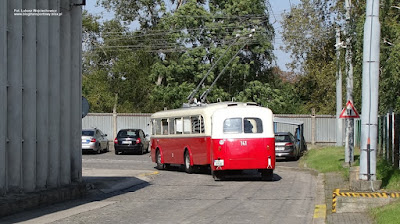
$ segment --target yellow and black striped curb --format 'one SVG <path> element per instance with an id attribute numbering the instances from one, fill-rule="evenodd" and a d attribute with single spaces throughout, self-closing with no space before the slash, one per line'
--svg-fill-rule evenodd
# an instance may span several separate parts
<path id="1" fill-rule="evenodd" d="M 336 206 L 337 198 L 338 196 L 343 197 L 358 197 L 377 198 L 400 198 L 400 192 L 393 192 L 389 193 L 385 192 L 370 192 L 372 193 L 364 192 L 340 192 L 340 189 L 336 189 L 333 191 L 332 200 L 332 212 L 335 213 L 336 211 Z"/>

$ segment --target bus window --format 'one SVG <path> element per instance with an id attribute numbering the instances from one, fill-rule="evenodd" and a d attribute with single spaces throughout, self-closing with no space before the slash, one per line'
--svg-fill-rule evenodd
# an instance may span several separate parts
<path id="1" fill-rule="evenodd" d="M 244 133 L 263 133 L 263 129 L 262 122 L 260 118 L 244 118 Z"/>
<path id="2" fill-rule="evenodd" d="M 200 125 L 201 125 L 200 123 L 199 116 L 193 116 L 195 117 L 191 117 L 192 129 L 192 133 L 200 133 L 200 127 L 201 129 Z"/>
<path id="3" fill-rule="evenodd" d="M 190 134 L 191 132 L 191 121 L 190 117 L 187 117 L 183 118 L 183 128 L 184 134 Z"/>
<path id="4" fill-rule="evenodd" d="M 174 119 L 170 119 L 171 122 L 169 122 L 169 133 L 171 134 L 175 134 L 175 128 L 174 130 L 175 124 L 174 126 L 175 122 L 174 124 Z"/>
<path id="5" fill-rule="evenodd" d="M 156 123 L 155 119 L 154 118 L 151 122 L 152 126 L 152 135 L 155 135 Z"/>
<path id="6" fill-rule="evenodd" d="M 201 126 L 201 133 L 204 133 L 205 132 L 204 121 L 203 116 L 200 116 L 200 118 L 201 124 L 200 122 Z"/>
<path id="7" fill-rule="evenodd" d="M 168 135 L 168 120 L 166 119 L 162 119 L 161 122 L 162 127 L 162 131 L 163 135 Z"/>
<path id="8" fill-rule="evenodd" d="M 183 123 L 182 122 L 182 118 L 175 118 L 175 133 L 178 134 L 182 134 L 183 132 L 182 127 Z"/>
<path id="9" fill-rule="evenodd" d="M 224 133 L 242 133 L 242 119 L 240 118 L 229 118 L 224 121 L 223 130 Z"/>
<path id="10" fill-rule="evenodd" d="M 161 135 L 161 119 L 156 119 L 156 135 Z"/>

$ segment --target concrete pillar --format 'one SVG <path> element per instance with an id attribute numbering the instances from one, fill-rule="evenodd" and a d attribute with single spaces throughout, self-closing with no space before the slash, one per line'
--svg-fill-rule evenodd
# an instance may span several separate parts
<path id="1" fill-rule="evenodd" d="M 8 62 L 7 70 L 9 84 L 7 98 L 8 103 L 7 112 L 7 130 L 9 141 L 7 149 L 7 176 L 9 190 L 15 192 L 22 190 L 22 108 L 22 68 L 21 64 L 22 60 L 22 16 L 14 16 L 12 12 L 16 9 L 22 9 L 22 0 L 15 0 L 13 1 L 8 1 L 8 9 L 7 18 L 9 31 L 8 36 L 7 52 Z"/>
<path id="2" fill-rule="evenodd" d="M 0 1 L 0 69 L 0 105 L 2 105 L 0 108 L 0 195 L 5 194 L 6 190 L 6 158 L 7 120 L 7 70 L 7 27 L 7 1 Z"/>
<path id="3" fill-rule="evenodd" d="M 60 99 L 61 101 L 60 92 L 60 85 L 61 87 L 60 78 L 60 17 L 56 16 L 51 16 L 49 19 L 49 30 L 52 32 L 47 32 L 49 35 L 49 64 L 48 62 L 49 70 L 49 121 L 49 146 L 51 146 L 51 150 L 48 150 L 48 176 L 47 185 L 50 187 L 55 187 L 59 186 L 60 168 L 60 147 L 61 143 L 60 132 Z M 60 11 L 60 0 L 48 0 L 49 4 L 49 9 Z M 63 139 L 63 143 L 66 143 L 65 139 Z"/>
<path id="4" fill-rule="evenodd" d="M 377 132 L 379 84 L 379 73 L 380 39 L 379 5 L 379 0 L 371 1 L 372 0 L 367 0 L 366 15 L 364 26 L 363 62 L 362 83 L 362 109 L 361 118 L 362 126 L 360 162 L 360 180 L 376 180 L 376 161 L 377 139 Z"/>
<path id="5" fill-rule="evenodd" d="M 72 142 L 71 133 L 71 62 L 71 5 L 69 0 L 61 0 L 61 11 L 62 15 L 60 23 L 61 24 L 60 31 L 60 55 L 62 59 L 60 64 L 61 68 L 60 72 L 61 76 L 60 79 L 61 83 L 60 88 L 61 95 L 60 106 L 60 134 L 62 139 L 62 143 L 60 146 L 61 151 L 60 152 L 61 159 L 60 162 L 61 171 L 60 176 L 61 185 L 65 185 L 70 184 L 71 170 L 71 151 L 72 147 L 71 140 Z"/>
<path id="6" fill-rule="evenodd" d="M 82 45 L 82 10 L 81 6 L 73 6 L 71 13 L 71 49 L 72 59 L 71 74 L 72 78 L 71 95 L 71 129 L 72 135 L 71 166 L 71 180 L 75 182 L 81 182 L 82 178 L 82 160 L 81 143 L 82 117 L 82 84 L 81 79 L 82 69 L 82 65 L 81 61 L 82 57 L 81 53 Z"/>
<path id="7" fill-rule="evenodd" d="M 36 33 L 37 37 L 36 50 L 36 56 L 37 94 L 36 120 L 37 138 L 37 150 L 36 160 L 37 158 L 36 168 L 37 172 L 36 177 L 36 189 L 45 189 L 47 183 L 49 163 L 49 102 L 49 37 L 49 19 L 52 17 L 44 16 L 39 16 L 37 19 Z M 49 0 L 37 0 L 37 9 L 49 9 Z"/>
<path id="8" fill-rule="evenodd" d="M 30 17 L 24 16 L 23 18 L 23 56 L 22 60 L 23 80 L 23 90 L 22 94 L 23 100 L 22 106 L 23 108 L 22 117 L 23 115 L 22 129 L 23 139 L 22 150 L 23 188 L 25 192 L 31 192 L 35 190 L 36 180 L 36 31 L 36 17 Z M 24 1 L 22 7 L 24 9 L 36 9 L 36 1 Z"/>

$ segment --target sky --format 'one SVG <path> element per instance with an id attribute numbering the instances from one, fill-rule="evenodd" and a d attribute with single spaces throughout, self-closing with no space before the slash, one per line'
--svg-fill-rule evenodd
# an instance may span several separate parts
<path id="1" fill-rule="evenodd" d="M 286 64 L 290 62 L 290 54 L 288 54 L 279 49 L 283 45 L 281 38 L 280 32 L 282 31 L 280 22 L 281 20 L 281 14 L 286 11 L 290 11 L 290 7 L 300 3 L 300 0 L 270 0 L 270 4 L 272 9 L 272 14 L 270 22 L 272 23 L 275 29 L 276 37 L 275 35 L 274 49 L 275 47 L 274 53 L 276 57 L 276 61 L 281 70 L 287 71 Z M 96 6 L 96 0 L 89 0 L 84 7 L 89 13 L 103 16 L 104 19 L 111 18 L 113 15 L 102 8 Z"/>

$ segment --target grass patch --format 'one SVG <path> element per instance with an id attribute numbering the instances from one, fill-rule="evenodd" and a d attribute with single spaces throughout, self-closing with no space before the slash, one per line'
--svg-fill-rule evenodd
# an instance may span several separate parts
<path id="1" fill-rule="evenodd" d="M 400 170 L 397 169 L 384 159 L 378 158 L 377 159 L 376 169 L 377 179 L 382 181 L 382 190 L 391 192 L 392 191 L 400 191 Z M 370 209 L 369 213 L 374 219 L 377 224 L 384 224 L 399 223 L 398 215 L 400 214 L 400 200 L 395 202 L 381 207 L 375 208 Z"/>
<path id="2" fill-rule="evenodd" d="M 343 166 L 345 154 L 344 151 L 344 147 L 336 147 L 332 146 L 330 147 L 316 148 L 308 151 L 300 160 L 300 166 L 311 168 L 316 170 L 321 173 L 336 172 L 342 173 L 347 179 L 349 175 L 349 168 L 344 168 Z M 382 181 L 382 188 L 387 191 L 400 191 L 400 170 L 395 168 L 384 159 L 377 158 L 376 171 L 377 179 Z M 383 224 L 400 223 L 399 219 L 400 209 L 400 200 L 382 207 L 374 208 L 369 210 L 369 214 L 374 218 L 376 223 Z M 355 161 L 355 166 L 359 166 L 359 150 L 356 149 L 354 157 Z"/>
<path id="3" fill-rule="evenodd" d="M 372 216 L 377 224 L 395 224 L 399 223 L 400 206 L 400 200 L 385 206 L 371 209 L 369 214 Z"/>
<path id="4" fill-rule="evenodd" d="M 329 147 L 318 148 L 309 150 L 300 160 L 300 166 L 311 168 L 316 170 L 322 173 L 334 172 L 338 172 L 342 173 L 345 177 L 349 177 L 349 168 L 344 168 L 343 165 L 345 156 L 344 147 L 327 146 Z M 355 149 L 356 152 L 354 157 L 357 165 L 360 154 Z"/>
<path id="5" fill-rule="evenodd" d="M 378 180 L 382 180 L 382 188 L 393 191 L 399 191 L 400 189 L 400 170 L 397 169 L 385 160 L 383 159 L 377 159 L 376 171 L 377 177 Z"/>

